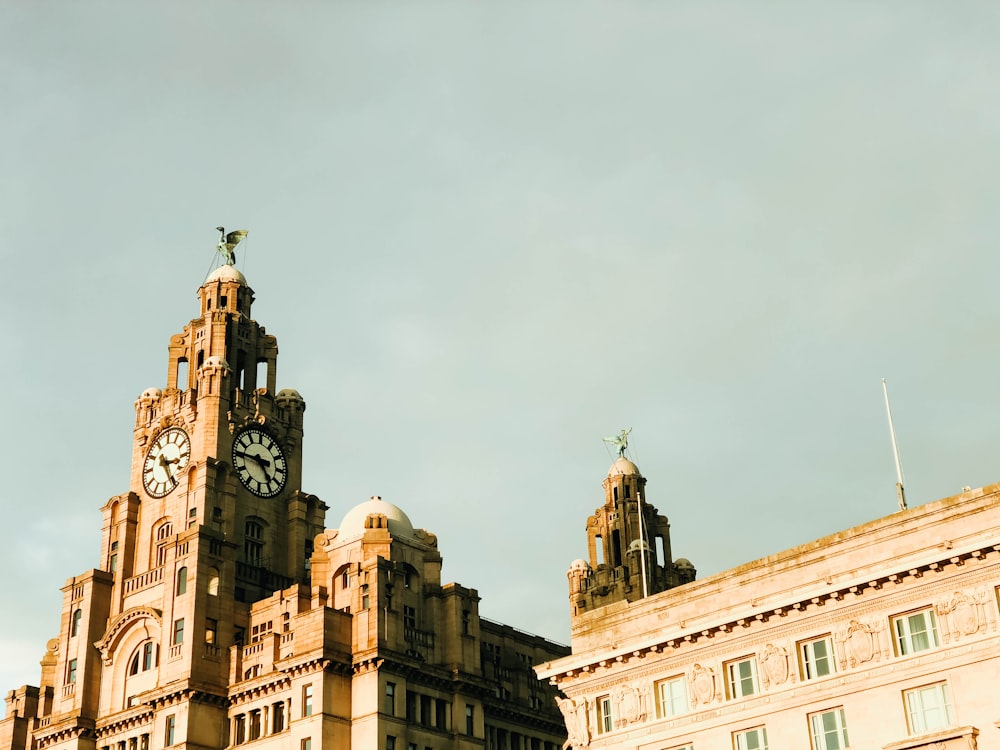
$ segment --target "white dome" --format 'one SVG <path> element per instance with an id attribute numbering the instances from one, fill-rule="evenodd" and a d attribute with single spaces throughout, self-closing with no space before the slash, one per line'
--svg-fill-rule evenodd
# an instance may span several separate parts
<path id="1" fill-rule="evenodd" d="M 591 569 L 589 564 L 587 561 L 578 558 L 571 563 L 569 568 L 569 572 L 577 572 L 575 571 L 589 572 Z"/>
<path id="2" fill-rule="evenodd" d="M 208 368 L 219 368 L 227 370 L 231 369 L 227 361 L 222 356 L 214 355 L 205 359 L 201 369 Z"/>
<path id="3" fill-rule="evenodd" d="M 233 266 L 228 264 L 224 264 L 212 272 L 205 281 L 206 284 L 210 282 L 219 281 L 232 281 L 237 282 L 243 285 L 247 285 L 247 281 L 244 275 Z"/>
<path id="4" fill-rule="evenodd" d="M 389 531 L 392 536 L 412 538 L 414 534 L 414 528 L 408 516 L 398 507 L 383 500 L 378 496 L 373 496 L 371 499 L 352 508 L 344 517 L 338 529 L 338 541 L 362 536 L 366 530 L 365 520 L 371 515 L 382 515 L 387 518 Z"/>
<path id="5" fill-rule="evenodd" d="M 641 476 L 639 469 L 632 461 L 624 457 L 619 457 L 612 465 L 608 472 L 608 477 L 619 475 L 634 475 Z"/>
<path id="6" fill-rule="evenodd" d="M 159 388 L 151 387 L 153 388 L 148 388 L 143 391 L 140 397 L 142 399 L 148 399 L 155 400 L 161 398 L 162 392 Z"/>
<path id="7" fill-rule="evenodd" d="M 294 389 L 282 389 L 276 394 L 276 399 L 282 400 L 284 399 L 298 401 L 304 401 L 304 400 L 298 391 Z"/>

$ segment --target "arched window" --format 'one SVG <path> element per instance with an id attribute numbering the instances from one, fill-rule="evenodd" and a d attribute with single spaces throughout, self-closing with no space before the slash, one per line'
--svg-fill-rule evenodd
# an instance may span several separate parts
<path id="1" fill-rule="evenodd" d="M 264 527 L 260 520 L 254 519 L 247 519 L 245 526 L 245 533 L 244 554 L 246 563 L 252 566 L 259 567 L 265 567 L 264 554 Z"/>
<path id="2" fill-rule="evenodd" d="M 213 567 L 208 570 L 208 579 L 207 592 L 209 596 L 218 596 L 219 582 L 219 570 Z"/>
<path id="3" fill-rule="evenodd" d="M 180 568 L 177 573 L 176 582 L 176 595 L 180 596 L 186 593 L 187 583 L 187 566 Z"/>
<path id="4" fill-rule="evenodd" d="M 80 626 L 82 619 L 82 610 L 78 608 L 72 613 L 71 629 L 70 636 L 75 637 L 78 635 Z"/>
<path id="5" fill-rule="evenodd" d="M 172 524 L 169 520 L 165 520 L 155 528 L 155 567 L 159 567 L 165 564 L 167 558 L 168 540 L 173 536 Z"/>
<path id="6" fill-rule="evenodd" d="M 154 668 L 158 665 L 158 647 L 153 641 L 149 640 L 139 646 L 134 653 L 129 663 L 128 675 L 133 676 L 150 670 Z"/>

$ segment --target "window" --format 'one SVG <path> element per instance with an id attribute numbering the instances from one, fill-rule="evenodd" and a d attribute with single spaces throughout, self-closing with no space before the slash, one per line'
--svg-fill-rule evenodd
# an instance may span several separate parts
<path id="1" fill-rule="evenodd" d="M 302 716 L 304 717 L 312 715 L 313 711 L 313 688 L 311 684 L 309 684 L 302 687 Z"/>
<path id="2" fill-rule="evenodd" d="M 813 714 L 809 717 L 813 750 L 840 750 L 850 747 L 848 737 L 844 709 L 840 708 L 824 712 Z"/>
<path id="3" fill-rule="evenodd" d="M 271 730 L 273 734 L 283 731 L 285 727 L 285 706 L 284 702 L 277 702 L 272 705 Z"/>
<path id="4" fill-rule="evenodd" d="M 250 741 L 257 739 L 261 736 L 262 728 L 262 721 L 261 710 L 257 709 L 249 712 L 248 733 L 248 738 Z"/>
<path id="5" fill-rule="evenodd" d="M 897 654 L 902 656 L 934 648 L 938 646 L 936 619 L 933 609 L 929 608 L 922 611 L 898 617 L 893 620 L 893 628 L 896 638 Z"/>
<path id="6" fill-rule="evenodd" d="M 311 737 L 307 737 L 302 739 L 300 745 L 300 750 L 311 750 Z"/>
<path id="7" fill-rule="evenodd" d="M 947 683 L 938 683 L 931 685 L 913 689 L 904 692 L 908 721 L 911 734 L 916 734 L 951 725 L 954 722 Z"/>
<path id="8" fill-rule="evenodd" d="M 821 638 L 801 643 L 800 651 L 802 674 L 803 679 L 809 680 L 835 673 L 836 669 L 832 640 L 829 635 Z"/>
<path id="9" fill-rule="evenodd" d="M 404 604 L 404 612 L 403 616 L 405 628 L 414 629 L 416 628 L 416 615 L 415 608 Z"/>
<path id="10" fill-rule="evenodd" d="M 79 609 L 74 610 L 72 617 L 70 636 L 75 637 L 78 635 L 80 626 L 82 619 L 82 610 L 78 608 Z"/>
<path id="11" fill-rule="evenodd" d="M 362 596 L 362 604 L 361 606 L 362 610 L 366 610 L 370 608 L 369 584 L 362 584 L 361 588 Z"/>
<path id="12" fill-rule="evenodd" d="M 768 750 L 766 732 L 765 728 L 762 727 L 734 733 L 734 746 L 735 750 Z"/>
<path id="13" fill-rule="evenodd" d="M 67 669 L 67 673 L 66 684 L 72 684 L 76 682 L 78 659 L 73 659 L 68 662 Z"/>
<path id="14" fill-rule="evenodd" d="M 385 699 L 384 712 L 391 716 L 395 716 L 395 683 L 387 682 L 385 692 Z"/>
<path id="15" fill-rule="evenodd" d="M 129 677 L 137 674 L 141 671 L 144 672 L 149 670 L 156 666 L 157 662 L 157 645 L 152 641 L 147 641 L 136 649 L 130 662 L 128 673 Z"/>
<path id="16" fill-rule="evenodd" d="M 174 621 L 172 636 L 172 645 L 179 645 L 183 643 L 184 639 L 184 618 L 179 619 Z"/>
<path id="17" fill-rule="evenodd" d="M 166 717 L 165 724 L 165 735 L 164 746 L 170 746 L 175 744 L 176 716 L 174 715 L 170 715 Z"/>
<path id="18" fill-rule="evenodd" d="M 216 619 L 212 618 L 206 618 L 205 643 L 210 644 L 215 644 L 217 641 L 217 630 L 218 624 Z"/>
<path id="19" fill-rule="evenodd" d="M 688 710 L 688 701 L 686 684 L 683 676 L 655 683 L 656 707 L 657 718 L 665 718 L 674 716 L 684 713 Z"/>
<path id="20" fill-rule="evenodd" d="M 208 574 L 207 594 L 210 596 L 218 596 L 219 582 L 219 573 L 218 569 L 213 567 L 209 569 Z"/>
<path id="21" fill-rule="evenodd" d="M 730 699 L 734 699 L 753 695 L 759 692 L 756 664 L 753 657 L 726 664 L 727 681 Z"/>
<path id="22" fill-rule="evenodd" d="M 466 704 L 465 708 L 466 722 L 466 734 L 470 736 L 474 735 L 474 706 Z"/>
<path id="23" fill-rule="evenodd" d="M 386 736 L 386 750 L 396 750 L 396 738 L 393 736 Z"/>
<path id="24" fill-rule="evenodd" d="M 240 714 L 235 717 L 234 722 L 235 725 L 234 732 L 235 739 L 234 744 L 243 744 L 246 740 L 246 718 L 244 714 Z"/>
<path id="25" fill-rule="evenodd" d="M 253 520 L 247 520 L 245 526 L 244 558 L 247 564 L 256 567 L 263 567 L 263 551 L 264 547 L 263 536 L 263 525 L 257 521 Z"/>
<path id="26" fill-rule="evenodd" d="M 349 574 L 347 570 L 344 570 L 341 575 L 341 588 L 345 589 L 348 588 L 349 582 Z"/>
<path id="27" fill-rule="evenodd" d="M 180 568 L 177 573 L 176 584 L 176 595 L 180 596 L 186 593 L 187 583 L 187 566 Z"/>
<path id="28" fill-rule="evenodd" d="M 597 724 L 597 730 L 598 734 L 603 734 L 612 730 L 612 722 L 611 703 L 610 696 L 604 695 L 596 699 L 598 719 Z"/>

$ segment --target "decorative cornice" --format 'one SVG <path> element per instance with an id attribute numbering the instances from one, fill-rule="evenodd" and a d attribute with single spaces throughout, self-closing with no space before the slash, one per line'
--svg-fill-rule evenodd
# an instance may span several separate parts
<path id="1" fill-rule="evenodd" d="M 888 585 L 896 585 L 908 578 L 919 578 L 925 575 L 941 573 L 949 564 L 959 567 L 970 561 L 981 562 L 994 553 L 1000 552 L 1000 542 L 960 552 L 949 550 L 949 555 L 938 560 L 849 583 L 822 593 L 792 600 L 778 606 L 769 606 L 747 616 L 702 627 L 685 628 L 683 620 L 676 635 L 632 648 L 621 648 L 615 643 L 602 655 L 584 659 L 572 668 L 550 672 L 544 665 L 536 670 L 541 678 L 547 677 L 551 684 L 557 685 L 561 680 L 596 671 L 601 668 L 664 651 L 671 651 L 711 639 L 721 634 L 744 631 L 774 619 L 788 616 L 791 612 L 800 612 L 820 607 L 829 602 L 843 601 L 847 596 L 860 597 L 871 591 L 877 591 Z M 572 660 L 571 655 L 558 661 Z"/>

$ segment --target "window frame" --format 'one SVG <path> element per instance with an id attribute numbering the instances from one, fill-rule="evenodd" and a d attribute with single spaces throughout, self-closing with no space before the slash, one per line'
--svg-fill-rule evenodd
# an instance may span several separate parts
<path id="1" fill-rule="evenodd" d="M 690 711 L 687 681 L 683 675 L 679 675 L 654 682 L 655 709 L 657 719 L 666 719 L 685 714 Z M 682 694 L 677 696 L 672 689 L 670 696 L 664 696 L 664 689 L 670 686 L 679 686 Z M 679 700 L 681 705 L 679 710 L 665 710 L 669 707 L 674 708 Z"/>
<path id="2" fill-rule="evenodd" d="M 829 634 L 798 642 L 798 649 L 801 679 L 805 681 L 820 679 L 837 673 L 837 662 L 832 635 Z M 828 664 L 829 671 L 825 674 L 810 674 L 810 670 L 815 671 L 822 660 Z M 826 656 L 820 657 L 815 656 L 815 647 L 817 643 L 822 643 L 827 651 Z"/>
<path id="3" fill-rule="evenodd" d="M 726 675 L 726 686 L 728 698 L 732 700 L 750 697 L 760 693 L 760 684 L 756 658 L 753 655 L 730 661 L 725 663 Z M 745 677 L 741 675 L 737 679 L 735 670 L 742 664 L 750 664 L 750 674 Z M 745 692 L 744 683 L 746 679 L 750 681 L 751 688 L 750 692 Z"/>
<path id="4" fill-rule="evenodd" d="M 845 750 L 850 748 L 849 738 L 844 708 L 840 706 L 821 711 L 810 713 L 808 717 L 812 750 Z M 830 729 L 824 724 L 827 716 L 834 718 L 834 726 Z M 838 744 L 830 745 L 828 739 L 831 735 L 835 737 Z"/>
<path id="5" fill-rule="evenodd" d="M 734 750 L 768 750 L 768 743 L 765 725 L 738 731 L 733 733 L 733 746 Z M 755 735 L 758 744 L 754 746 L 749 745 L 747 741 L 750 738 L 751 734 Z"/>
<path id="6" fill-rule="evenodd" d="M 614 729 L 612 706 L 610 693 L 596 697 L 595 703 L 597 714 L 597 734 L 601 735 L 609 733 Z"/>
<path id="7" fill-rule="evenodd" d="M 906 656 L 938 648 L 940 644 L 936 615 L 932 606 L 898 615 L 892 618 L 891 625 L 894 637 L 894 644 L 897 656 Z M 912 621 L 918 617 L 924 620 L 925 629 L 921 631 L 915 631 L 911 630 Z M 927 644 L 917 648 L 914 641 L 923 636 L 928 636 Z M 930 628 L 925 627 L 929 618 Z"/>
<path id="8" fill-rule="evenodd" d="M 917 735 L 953 726 L 956 724 L 949 686 L 947 681 L 941 681 L 903 690 L 902 694 L 908 729 L 910 735 Z M 917 714 L 911 698 L 918 698 L 923 705 L 924 695 L 937 694 L 941 699 L 941 705 L 930 707 L 920 706 L 919 722 L 913 721 Z M 939 710 L 944 708 L 945 722 L 931 725 L 927 724 L 927 715 L 929 710 Z M 917 727 L 918 722 L 921 726 Z"/>

